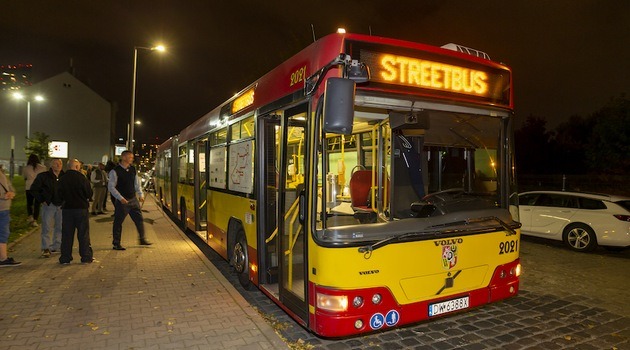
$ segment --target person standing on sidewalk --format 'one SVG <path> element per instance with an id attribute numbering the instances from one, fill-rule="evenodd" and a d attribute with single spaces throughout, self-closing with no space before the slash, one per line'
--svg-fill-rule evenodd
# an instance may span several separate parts
<path id="1" fill-rule="evenodd" d="M 17 266 L 22 263 L 14 260 L 14 259 L 7 256 L 7 245 L 10 232 L 9 221 L 10 223 L 10 208 L 12 200 L 15 196 L 15 191 L 12 185 L 5 175 L 1 167 L 0 168 L 0 267 Z"/>
<path id="2" fill-rule="evenodd" d="M 104 170 L 104 163 L 99 163 L 97 167 L 91 172 L 90 179 L 93 186 L 94 195 L 91 211 L 92 215 L 104 214 L 104 200 L 106 200 L 107 187 L 107 175 Z"/>
<path id="3" fill-rule="evenodd" d="M 126 250 L 121 244 L 122 224 L 128 214 L 135 224 L 138 231 L 140 245 L 152 245 L 146 240 L 142 213 L 140 203 L 144 201 L 144 197 L 136 170 L 132 165 L 134 158 L 132 151 L 124 150 L 121 155 L 121 161 L 109 174 L 109 178 L 108 187 L 109 191 L 116 200 L 114 204 L 115 210 L 113 228 L 113 250 Z"/>
<path id="4" fill-rule="evenodd" d="M 55 158 L 51 162 L 49 171 L 38 174 L 31 187 L 31 190 L 36 199 L 41 203 L 42 215 L 41 242 L 42 257 L 46 258 L 50 257 L 51 252 L 59 251 L 61 243 L 62 233 L 62 212 L 61 208 L 62 200 L 59 194 L 58 187 L 58 183 L 61 177 L 65 174 L 62 168 L 62 160 Z M 51 239 L 51 229 L 52 231 L 52 242 Z"/>
<path id="5" fill-rule="evenodd" d="M 63 201 L 62 208 L 62 232 L 60 264 L 68 264 L 73 260 L 72 253 L 72 249 L 74 242 L 74 234 L 76 229 L 79 246 L 79 252 L 82 263 L 93 263 L 93 252 L 90 241 L 89 230 L 89 200 L 93 193 L 90 183 L 85 176 L 80 172 L 81 168 L 80 162 L 75 159 L 70 159 L 67 166 L 68 170 L 64 176 L 59 181 L 59 193 Z"/>
<path id="6" fill-rule="evenodd" d="M 27 203 L 27 207 L 28 221 L 32 226 L 36 227 L 38 226 L 37 221 L 39 216 L 40 206 L 40 202 L 36 199 L 31 190 L 31 187 L 35 179 L 38 174 L 46 171 L 48 169 L 40 163 L 39 157 L 35 154 L 30 154 L 26 165 L 23 170 L 23 176 L 25 180 L 25 187 Z"/>

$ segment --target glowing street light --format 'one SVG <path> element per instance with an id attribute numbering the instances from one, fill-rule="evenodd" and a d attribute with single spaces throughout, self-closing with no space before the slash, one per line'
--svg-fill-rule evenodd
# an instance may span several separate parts
<path id="1" fill-rule="evenodd" d="M 13 95 L 14 98 L 18 100 L 22 100 L 27 102 L 27 138 L 31 139 L 30 138 L 30 105 L 31 101 L 28 97 L 21 93 L 17 92 L 16 91 Z M 40 95 L 35 95 L 34 97 L 33 95 L 33 100 L 39 102 L 44 101 L 44 98 Z"/>
<path id="2" fill-rule="evenodd" d="M 146 47 L 134 46 L 134 54 L 133 77 L 132 91 L 131 104 L 131 109 L 129 126 L 128 137 L 128 149 L 133 153 L 134 141 L 133 139 L 134 135 L 134 125 L 136 124 L 134 120 L 135 114 L 135 99 L 136 91 L 137 69 L 137 58 L 139 49 L 143 50 L 165 52 L 166 50 L 165 46 L 161 45 L 158 45 L 153 47 Z"/>

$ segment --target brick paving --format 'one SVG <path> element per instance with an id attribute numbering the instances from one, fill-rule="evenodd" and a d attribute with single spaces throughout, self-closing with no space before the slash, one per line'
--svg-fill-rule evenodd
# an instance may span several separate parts
<path id="1" fill-rule="evenodd" d="M 155 244 L 147 247 L 138 245 L 137 234 L 130 217 L 124 223 L 122 244 L 127 247 L 126 251 L 111 250 L 111 227 L 113 219 L 107 214 L 90 218 L 90 234 L 96 262 L 81 265 L 75 239 L 74 260 L 70 265 L 59 265 L 57 253 L 48 259 L 39 257 L 39 228 L 11 246 L 10 256 L 24 263 L 20 266 L 0 268 L 0 348 L 7 350 L 20 349 L 278 349 L 288 349 L 287 345 L 278 334 L 186 236 L 166 217 L 152 200 L 147 200 L 143 208 L 147 238 Z"/>
<path id="2" fill-rule="evenodd" d="M 54 254 L 52 259 L 39 259 L 39 234 L 31 234 L 14 246 L 12 255 L 25 263 L 21 267 L 0 269 L 0 349 L 47 349 L 54 348 L 83 349 L 222 349 L 277 349 L 290 347 L 294 349 L 630 349 L 630 311 L 627 293 L 630 288 L 630 252 L 582 254 L 567 251 L 553 244 L 523 240 L 521 256 L 525 269 L 519 296 L 499 303 L 403 328 L 353 338 L 332 340 L 319 338 L 297 324 L 260 291 L 244 291 L 228 263 L 191 234 L 187 237 L 148 200 L 145 209 L 148 238 L 157 244 L 149 247 L 138 246 L 136 232 L 129 218 L 125 223 L 122 240 L 129 250 L 123 252 L 111 251 L 111 218 L 102 216 L 91 220 L 91 235 L 97 261 L 91 265 L 76 263 L 59 267 Z M 273 322 L 281 336 L 276 335 L 268 322 Z"/>

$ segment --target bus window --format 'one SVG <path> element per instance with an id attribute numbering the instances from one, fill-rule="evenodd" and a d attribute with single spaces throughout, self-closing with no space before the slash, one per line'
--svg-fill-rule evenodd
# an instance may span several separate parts
<path id="1" fill-rule="evenodd" d="M 359 133 L 344 136 L 328 134 L 319 161 L 318 176 L 320 196 L 318 207 L 318 216 L 320 227 L 340 226 L 380 222 L 418 217 L 418 213 L 412 207 L 432 198 L 438 193 L 458 194 L 477 198 L 489 207 L 497 207 L 500 200 L 497 189 L 500 167 L 498 154 L 502 119 L 493 117 L 432 111 L 412 116 L 408 113 L 376 110 L 370 111 L 368 123 L 361 118 L 361 111 L 365 112 L 366 107 L 356 113 L 354 130 Z M 374 119 L 380 113 L 382 119 L 377 126 Z M 324 157 L 327 169 L 322 169 Z M 353 175 L 358 169 L 362 173 Z"/>
<path id="2" fill-rule="evenodd" d="M 231 141 L 234 141 L 247 138 L 250 138 L 254 136 L 254 125 L 255 121 L 253 116 L 252 116 L 245 119 L 235 123 L 230 126 L 231 137 Z"/>
<path id="3" fill-rule="evenodd" d="M 210 146 L 214 146 L 222 144 L 225 144 L 227 141 L 227 128 L 224 128 L 210 134 L 209 140 Z"/>
<path id="4" fill-rule="evenodd" d="M 194 164 L 195 158 L 195 151 L 194 142 L 189 142 L 188 147 L 188 159 L 186 175 L 186 183 L 192 185 L 194 185 L 194 174 L 195 168 Z"/>
<path id="5" fill-rule="evenodd" d="M 186 145 L 183 145 L 179 147 L 179 172 L 178 179 L 179 183 L 186 183 L 187 181 L 187 170 L 188 162 L 187 149 Z"/>

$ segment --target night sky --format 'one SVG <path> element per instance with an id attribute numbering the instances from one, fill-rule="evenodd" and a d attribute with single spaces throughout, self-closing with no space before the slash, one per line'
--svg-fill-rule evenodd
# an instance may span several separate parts
<path id="1" fill-rule="evenodd" d="M 548 119 L 548 127 L 554 127 L 572 115 L 586 116 L 602 107 L 612 98 L 628 92 L 630 83 L 630 0 L 585 1 L 581 0 L 447 1 L 402 0 L 396 1 L 228 1 L 218 0 L 188 1 L 0 0 L 0 64 L 33 63 L 32 79 L 34 83 L 68 70 L 71 61 L 78 77 L 103 97 L 118 104 L 117 136 L 123 137 L 129 120 L 134 46 L 151 46 L 162 41 L 168 48 L 167 54 L 139 50 L 136 116 L 144 125 L 136 127 L 136 140 L 142 142 L 153 140 L 163 141 L 218 105 L 277 65 L 313 42 L 312 24 L 318 38 L 344 27 L 349 32 L 391 37 L 439 46 L 452 42 L 485 51 L 495 60 L 513 67 L 517 124 L 531 114 Z"/>

